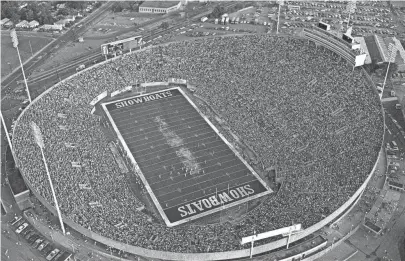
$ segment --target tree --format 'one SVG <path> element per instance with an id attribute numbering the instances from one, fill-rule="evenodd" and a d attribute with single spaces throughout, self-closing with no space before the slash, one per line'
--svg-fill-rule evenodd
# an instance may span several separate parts
<path id="1" fill-rule="evenodd" d="M 237 10 L 241 10 L 240 9 L 244 8 L 244 5 L 242 3 L 238 3 L 235 5 L 235 9 Z"/>
<path id="2" fill-rule="evenodd" d="M 217 5 L 213 10 L 210 16 L 214 18 L 219 18 L 221 16 L 225 13 L 225 8 L 223 6 L 219 5 Z"/>
<path id="3" fill-rule="evenodd" d="M 125 9 L 129 9 L 130 7 L 129 3 L 127 2 L 115 2 L 112 7 L 112 11 L 115 12 L 121 12 Z"/>
<path id="4" fill-rule="evenodd" d="M 161 22 L 160 28 L 166 29 L 169 28 L 169 23 L 167 22 L 163 22 L 162 24 Z"/>
<path id="5" fill-rule="evenodd" d="M 62 8 L 58 10 L 57 15 L 61 15 L 65 16 L 69 15 L 69 13 L 68 9 L 64 8 Z"/>
<path id="6" fill-rule="evenodd" d="M 20 16 L 18 13 L 13 13 L 9 19 L 14 23 L 14 25 L 18 23 L 19 22 L 21 17 Z"/>
<path id="7" fill-rule="evenodd" d="M 87 3 L 84 1 L 67 1 L 66 4 L 67 7 L 70 8 L 78 10 L 84 10 L 85 6 L 86 8 Z"/>
<path id="8" fill-rule="evenodd" d="M 30 22 L 30 21 L 34 20 L 34 12 L 32 10 L 28 10 L 28 12 L 26 14 L 26 20 Z"/>
<path id="9" fill-rule="evenodd" d="M 19 13 L 19 9 L 18 4 L 17 2 L 7 2 L 3 3 L 2 1 L 1 8 L 1 18 L 7 18 L 11 19 L 11 18 L 13 14 L 17 14 Z"/>

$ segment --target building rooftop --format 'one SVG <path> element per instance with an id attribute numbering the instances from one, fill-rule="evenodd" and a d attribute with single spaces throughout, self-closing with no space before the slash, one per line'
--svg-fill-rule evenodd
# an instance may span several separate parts
<path id="1" fill-rule="evenodd" d="M 139 6 L 141 7 L 158 8 L 167 8 L 172 7 L 178 4 L 179 4 L 180 1 L 145 1 Z"/>

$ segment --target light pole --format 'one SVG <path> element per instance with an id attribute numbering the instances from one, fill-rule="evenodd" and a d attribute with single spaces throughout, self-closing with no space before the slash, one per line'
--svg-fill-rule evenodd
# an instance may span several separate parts
<path id="1" fill-rule="evenodd" d="M 54 189 L 53 185 L 49 171 L 47 163 L 45 158 L 44 151 L 45 146 L 41 131 L 40 130 L 38 126 L 33 122 L 31 122 L 31 126 L 33 133 L 34 138 L 41 151 L 42 158 L 44 163 L 48 179 L 51 189 L 55 205 L 59 219 L 59 220 L 63 235 L 65 235 L 65 230 L 61 214 L 57 200 Z"/>
<path id="2" fill-rule="evenodd" d="M 8 66 L 9 64 L 10 70 L 10 74 L 13 70 L 13 68 L 10 62 L 7 62 Z"/>
<path id="3" fill-rule="evenodd" d="M 388 63 L 387 70 L 384 81 L 382 88 L 382 91 L 380 95 L 380 99 L 382 98 L 388 74 L 390 65 L 390 63 L 395 61 L 395 59 L 397 51 L 397 46 L 391 43 L 390 42 L 388 49 Z"/>
<path id="4" fill-rule="evenodd" d="M 350 0 L 348 3 L 347 7 L 346 5 L 346 10 L 349 14 L 347 25 L 347 29 L 349 28 L 350 16 L 353 12 L 354 14 L 354 12 L 356 8 L 356 0 Z"/>
<path id="5" fill-rule="evenodd" d="M 18 47 L 19 42 L 18 41 L 17 35 L 15 30 L 13 29 L 10 33 L 11 39 L 12 37 L 13 47 L 16 48 L 18 56 L 20 63 L 23 76 L 26 88 L 26 90 L 30 104 L 32 102 L 31 98 L 25 75 L 24 68 L 23 70 L 23 65 L 21 59 Z"/>
<path id="6" fill-rule="evenodd" d="M 279 6 L 278 12 L 277 27 L 277 35 L 279 32 L 279 22 L 280 16 L 281 6 L 284 5 L 284 0 L 279 0 L 277 1 Z"/>

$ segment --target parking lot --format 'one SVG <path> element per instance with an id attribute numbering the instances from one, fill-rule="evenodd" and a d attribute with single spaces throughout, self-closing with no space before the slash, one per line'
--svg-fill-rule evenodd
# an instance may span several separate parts
<path id="1" fill-rule="evenodd" d="M 72 254 L 63 250 L 58 246 L 47 240 L 28 222 L 24 216 L 16 216 L 9 221 L 6 228 L 3 227 L 3 233 L 6 237 L 10 239 L 16 236 L 17 240 L 16 245 L 19 246 L 24 246 L 22 245 L 30 246 L 32 252 L 35 254 L 39 253 L 45 260 L 52 261 L 63 261 L 68 259 Z M 11 260 L 16 257 L 9 257 L 17 253 L 12 253 L 7 249 L 2 253 L 5 260 L 9 259 Z"/>
<path id="2" fill-rule="evenodd" d="M 288 1 L 282 8 L 282 12 L 280 16 L 280 25 L 287 27 L 302 27 L 315 22 L 321 19 L 322 21 L 331 24 L 331 29 L 338 30 L 346 30 L 348 21 L 350 26 L 353 26 L 352 36 L 365 36 L 371 34 L 391 35 L 392 36 L 402 34 L 397 30 L 399 25 L 398 25 L 390 7 L 386 2 L 376 2 L 368 1 L 356 3 L 356 7 L 349 20 L 349 14 L 347 10 L 347 4 L 343 3 L 330 3 L 302 1 Z"/>

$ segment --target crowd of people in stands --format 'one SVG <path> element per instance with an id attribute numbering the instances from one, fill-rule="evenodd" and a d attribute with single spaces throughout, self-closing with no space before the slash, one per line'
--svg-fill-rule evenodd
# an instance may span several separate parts
<path id="1" fill-rule="evenodd" d="M 361 70 L 353 68 L 331 52 L 299 38 L 264 35 L 245 35 L 241 36 L 207 38 L 173 43 L 150 48 L 118 58 L 83 72 L 71 79 L 62 83 L 30 106 L 21 117 L 12 136 L 20 170 L 34 189 L 49 202 L 53 202 L 40 151 L 31 134 L 30 121 L 36 122 L 42 131 L 45 143 L 45 153 L 62 213 L 66 217 L 99 234 L 126 243 L 150 249 L 188 253 L 192 249 L 198 252 L 219 252 L 245 248 L 250 246 L 240 244 L 241 237 L 289 226 L 294 222 L 308 228 L 330 214 L 350 198 L 371 172 L 380 150 L 383 131 L 383 118 L 378 96 L 370 88 Z M 252 211 L 239 223 L 196 226 L 183 225 L 172 228 L 152 222 L 149 216 L 134 208 L 141 203 L 133 193 L 113 157 L 97 117 L 91 114 L 90 101 L 97 95 L 106 90 L 110 93 L 136 83 L 165 81 L 170 77 L 186 79 L 196 87 L 196 94 L 205 99 L 234 132 L 260 156 L 265 168 L 274 167 L 282 183 L 279 191 L 266 196 L 265 202 Z M 82 167 L 72 167 L 72 162 L 78 162 Z M 257 245 L 268 242 L 273 239 L 258 241 Z"/>

